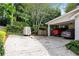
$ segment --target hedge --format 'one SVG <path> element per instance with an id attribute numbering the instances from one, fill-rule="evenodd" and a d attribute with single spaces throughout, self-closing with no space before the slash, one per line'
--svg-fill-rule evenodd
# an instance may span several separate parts
<path id="1" fill-rule="evenodd" d="M 7 33 L 6 32 L 1 30 L 0 33 L 0 56 L 3 56 L 5 53 L 4 46 L 6 39 L 7 35 L 6 37 Z"/>

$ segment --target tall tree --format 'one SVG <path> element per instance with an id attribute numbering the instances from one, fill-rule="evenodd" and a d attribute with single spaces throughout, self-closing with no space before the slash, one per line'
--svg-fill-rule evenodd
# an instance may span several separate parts
<path id="1" fill-rule="evenodd" d="M 27 14 L 30 15 L 29 21 L 28 22 L 32 28 L 33 28 L 35 32 L 39 32 L 38 31 L 41 26 L 41 24 L 45 24 L 46 22 L 55 18 L 59 16 L 60 14 L 60 10 L 58 9 L 52 8 L 48 5 L 50 4 L 23 4 L 24 7 Z"/>

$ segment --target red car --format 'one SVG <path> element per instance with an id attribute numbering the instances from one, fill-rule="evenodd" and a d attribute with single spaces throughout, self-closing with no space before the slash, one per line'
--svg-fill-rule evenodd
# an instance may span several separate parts
<path id="1" fill-rule="evenodd" d="M 61 35 L 62 31 L 61 29 L 54 29 L 52 30 L 51 31 L 51 35 L 57 36 Z"/>
<path id="2" fill-rule="evenodd" d="M 62 29 L 58 28 L 56 29 L 51 30 L 51 35 L 57 36 L 61 36 L 61 33 L 65 30 L 67 29 L 63 28 L 60 28 Z"/>

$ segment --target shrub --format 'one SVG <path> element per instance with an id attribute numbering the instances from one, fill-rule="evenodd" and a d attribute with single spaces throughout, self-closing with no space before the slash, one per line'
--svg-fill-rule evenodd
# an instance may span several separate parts
<path id="1" fill-rule="evenodd" d="M 79 55 L 79 41 L 75 40 L 77 41 L 71 41 L 70 43 L 66 44 L 66 47 L 78 55 Z"/>
<path id="2" fill-rule="evenodd" d="M 4 31 L 0 31 L 0 40 L 1 38 L 3 42 L 5 42 L 7 33 Z"/>
<path id="3" fill-rule="evenodd" d="M 4 49 L 4 42 L 3 44 L 2 39 L 0 39 L 0 56 L 3 56 L 5 52 Z"/>
<path id="4" fill-rule="evenodd" d="M 6 38 L 7 33 L 4 31 L 0 30 L 0 56 L 3 56 L 5 52 L 4 49 L 4 45 Z"/>
<path id="5" fill-rule="evenodd" d="M 20 29 L 23 29 L 19 26 L 12 25 L 14 26 L 9 25 L 6 27 L 8 32 L 17 33 L 21 33 L 23 31 Z"/>
<path id="6" fill-rule="evenodd" d="M 6 27 L 2 27 L 4 28 L 0 28 L 0 31 L 4 31 L 7 32 Z"/>
<path id="7" fill-rule="evenodd" d="M 15 22 L 14 25 L 7 25 L 6 29 L 7 29 L 8 32 L 15 34 L 21 34 L 23 30 L 24 26 L 25 26 L 27 25 L 23 22 Z"/>
<path id="8" fill-rule="evenodd" d="M 10 24 L 10 20 L 4 17 L 1 19 L 0 20 L 0 25 L 5 26 L 8 24 Z"/>

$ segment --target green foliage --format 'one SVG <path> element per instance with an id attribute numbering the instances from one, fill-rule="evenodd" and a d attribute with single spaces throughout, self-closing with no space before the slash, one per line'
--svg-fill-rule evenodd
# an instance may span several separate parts
<path id="1" fill-rule="evenodd" d="M 10 32 L 14 34 L 15 32 L 15 34 L 18 33 L 23 33 L 21 31 L 21 27 L 19 26 L 11 25 L 7 25 L 7 28 L 6 26 L 8 33 Z"/>
<path id="2" fill-rule="evenodd" d="M 4 6 L 5 10 L 5 14 L 6 18 L 10 20 L 12 26 L 13 24 L 14 20 L 15 22 L 15 17 L 12 15 L 15 14 L 16 10 L 14 6 L 12 5 L 14 4 L 5 4 Z"/>
<path id="3" fill-rule="evenodd" d="M 1 38 L 4 43 L 5 43 L 7 33 L 4 31 L 0 31 L 0 40 Z"/>
<path id="4" fill-rule="evenodd" d="M 3 44 L 2 39 L 0 39 L 0 56 L 3 56 L 5 53 L 4 46 L 4 42 Z"/>
<path id="5" fill-rule="evenodd" d="M 30 16 L 28 15 L 27 15 L 26 11 L 23 6 L 23 5 L 19 3 L 20 4 L 15 4 L 15 7 L 17 11 L 16 14 L 17 21 L 21 21 L 24 22 L 28 21 Z"/>
<path id="6" fill-rule="evenodd" d="M 0 25 L 5 26 L 8 24 L 10 24 L 10 20 L 5 18 L 1 18 L 3 19 L 0 19 Z"/>
<path id="7" fill-rule="evenodd" d="M 69 3 L 66 8 L 65 11 L 68 12 L 76 8 L 76 4 L 74 3 Z"/>
<path id="8" fill-rule="evenodd" d="M 24 7 L 25 12 L 26 10 L 27 15 L 29 15 L 30 16 L 28 21 L 27 21 L 30 26 L 31 26 L 34 31 L 34 32 L 38 32 L 38 31 L 41 26 L 41 24 L 44 24 L 50 20 L 51 20 L 59 16 L 60 14 L 60 10 L 57 8 L 49 8 L 51 7 L 47 4 L 42 4 L 38 3 L 40 4 L 22 4 Z"/>
<path id="9" fill-rule="evenodd" d="M 79 55 L 79 41 L 75 40 L 77 41 L 71 41 L 70 43 L 66 44 L 66 47 L 78 55 Z"/>
<path id="10" fill-rule="evenodd" d="M 25 22 L 29 20 L 29 16 L 25 13 L 22 13 L 17 11 L 16 13 L 20 19 L 23 19 L 20 21 Z"/>
<path id="11" fill-rule="evenodd" d="M 4 11 L 3 4 L 0 3 L 0 16 L 4 15 L 3 14 L 3 9 Z"/>
<path id="12" fill-rule="evenodd" d="M 15 24 L 13 25 L 7 25 L 6 28 L 8 32 L 15 34 L 21 34 L 23 30 L 24 27 L 29 25 L 23 22 L 15 22 Z"/>
<path id="13" fill-rule="evenodd" d="M 4 51 L 4 45 L 6 38 L 6 32 L 5 32 L 0 29 L 0 56 L 3 56 L 5 52 Z"/>
<path id="14" fill-rule="evenodd" d="M 8 32 L 6 30 L 6 27 L 2 27 L 1 29 L 0 27 L 0 31 Z"/>
<path id="15" fill-rule="evenodd" d="M 21 3 L 23 4 L 19 3 L 17 4 L 15 3 L 14 5 L 10 3 L 6 3 L 8 4 L 2 4 L 0 5 L 1 7 L 0 6 L 2 13 L 0 13 L 4 15 L 2 16 L 4 16 L 8 19 L 5 20 L 8 20 L 11 24 L 8 26 L 7 27 L 8 31 L 10 28 L 13 32 L 17 32 L 20 30 L 16 30 L 21 28 L 17 28 L 21 26 L 19 25 L 23 23 L 20 22 L 22 22 L 28 26 L 30 26 L 34 32 L 38 32 L 41 27 L 41 24 L 43 24 L 42 26 L 44 27 L 44 24 L 49 21 L 50 20 L 51 20 L 59 16 L 60 15 L 60 11 L 59 8 L 54 8 L 56 7 L 53 8 L 49 6 L 51 5 L 47 4 L 40 3 L 36 4 L 32 3 L 33 4 L 27 4 Z M 21 23 L 18 25 L 14 25 L 18 23 L 14 23 L 18 21 Z M 14 31 L 12 30 L 14 27 L 15 30 Z"/>
<path id="16" fill-rule="evenodd" d="M 2 17 L 3 16 L 5 18 L 7 19 L 5 20 L 9 20 L 11 25 L 13 25 L 13 21 L 15 21 L 15 19 L 14 15 L 16 11 L 16 10 L 13 4 L 9 3 L 4 3 L 6 4 L 2 4 L 0 5 L 1 13 L 3 13 Z"/>

